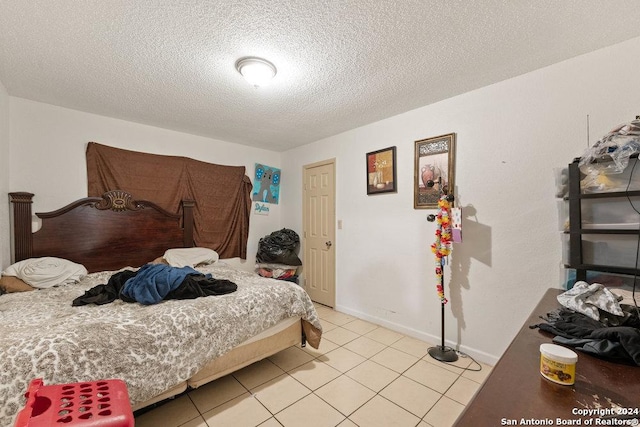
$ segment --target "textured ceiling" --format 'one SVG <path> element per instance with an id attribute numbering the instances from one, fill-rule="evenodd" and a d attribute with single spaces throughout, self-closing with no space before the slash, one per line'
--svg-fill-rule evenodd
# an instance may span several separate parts
<path id="1" fill-rule="evenodd" d="M 273 0 L 0 0 L 0 78 L 10 95 L 107 116 L 277 151 L 295 147 L 524 73 L 640 35 L 640 3 L 636 0 L 397 0 Z M 262 56 L 275 64 L 279 71 L 271 85 L 255 90 L 234 69 L 235 60 L 244 56 Z"/>

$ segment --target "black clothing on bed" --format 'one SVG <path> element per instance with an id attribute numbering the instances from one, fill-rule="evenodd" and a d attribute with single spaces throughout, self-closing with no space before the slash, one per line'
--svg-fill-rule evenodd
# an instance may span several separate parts
<path id="1" fill-rule="evenodd" d="M 234 292 L 237 290 L 237 285 L 229 280 L 208 278 L 203 275 L 195 275 L 191 274 L 186 277 L 179 287 L 169 293 L 165 299 L 191 299 L 201 297 L 222 295 Z"/>
<path id="2" fill-rule="evenodd" d="M 177 288 L 168 293 L 164 299 L 191 299 L 202 297 L 228 294 L 237 291 L 237 285 L 229 280 L 221 279 L 215 279 L 202 274 L 188 274 Z M 73 300 L 72 306 L 78 306 L 90 304 L 103 305 L 114 301 L 120 299 L 126 302 L 136 302 L 136 301 L 121 294 L 121 291 L 127 281 L 136 276 L 137 271 L 125 270 L 112 275 L 106 284 L 98 285 L 88 290 L 81 296 Z"/>
<path id="3" fill-rule="evenodd" d="M 72 302 L 72 306 L 78 306 L 90 304 L 100 305 L 110 303 L 119 298 L 120 290 L 128 279 L 134 277 L 137 272 L 129 270 L 125 270 L 114 274 L 110 278 L 107 284 L 98 285 L 88 290 L 81 296 L 77 298 Z"/>

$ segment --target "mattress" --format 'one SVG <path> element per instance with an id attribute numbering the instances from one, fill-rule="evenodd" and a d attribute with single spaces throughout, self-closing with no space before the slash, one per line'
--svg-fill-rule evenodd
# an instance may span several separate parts
<path id="1" fill-rule="evenodd" d="M 170 300 L 149 306 L 117 300 L 109 304 L 72 307 L 71 301 L 92 287 L 106 283 L 114 272 L 89 273 L 80 283 L 0 296 L 0 401 L 5 402 L 0 408 L 0 425 L 12 425 L 14 417 L 24 404 L 24 394 L 31 379 L 43 378 L 45 384 L 60 384 L 116 378 L 125 380 L 133 407 L 144 405 L 171 389 L 173 393 L 185 387 L 185 382 L 194 387 L 210 380 L 221 372 L 237 369 L 239 360 L 247 359 L 247 355 L 238 356 L 240 351 L 255 351 L 254 359 L 259 360 L 271 351 L 276 352 L 300 340 L 300 320 L 315 331 L 322 331 L 313 303 L 304 290 L 294 283 L 264 278 L 249 272 L 237 270 L 223 264 L 201 268 L 202 273 L 211 273 L 215 278 L 230 280 L 238 285 L 237 291 L 227 295 L 203 297 L 190 300 Z M 273 327 L 277 330 L 285 327 L 284 342 L 274 343 L 264 335 Z M 231 360 L 211 369 L 208 365 L 218 358 L 228 353 Z M 279 323 L 291 318 L 289 326 Z M 310 339 L 309 343 L 316 347 L 319 343 Z M 238 346 L 247 348 L 233 353 Z"/>

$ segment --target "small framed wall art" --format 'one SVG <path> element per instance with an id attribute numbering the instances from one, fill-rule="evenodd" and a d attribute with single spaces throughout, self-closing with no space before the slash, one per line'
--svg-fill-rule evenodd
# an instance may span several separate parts
<path id="1" fill-rule="evenodd" d="M 453 194 L 455 187 L 455 149 L 456 133 L 452 133 L 431 138 L 415 141 L 414 199 L 414 209 L 437 209 L 439 197 L 442 193 Z"/>
<path id="2" fill-rule="evenodd" d="M 255 163 L 255 175 L 253 185 L 252 201 L 266 203 L 275 204 L 279 204 L 279 194 L 281 179 L 281 170 L 278 168 L 267 166 L 263 164 Z"/>
<path id="3" fill-rule="evenodd" d="M 367 153 L 366 156 L 366 167 L 367 195 L 393 192 L 397 192 L 396 175 L 396 146 L 383 149 Z"/>

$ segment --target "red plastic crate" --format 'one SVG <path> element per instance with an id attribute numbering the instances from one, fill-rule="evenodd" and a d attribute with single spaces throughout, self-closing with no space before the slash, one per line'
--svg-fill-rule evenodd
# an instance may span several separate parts
<path id="1" fill-rule="evenodd" d="M 20 412 L 16 420 L 15 427 L 50 427 L 54 426 L 95 427 L 134 427 L 134 419 L 125 382 L 118 380 L 106 380 L 45 386 L 42 379 L 36 379 L 31 381 L 26 395 L 27 401 L 24 408 Z"/>

